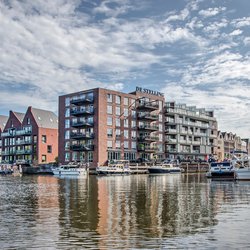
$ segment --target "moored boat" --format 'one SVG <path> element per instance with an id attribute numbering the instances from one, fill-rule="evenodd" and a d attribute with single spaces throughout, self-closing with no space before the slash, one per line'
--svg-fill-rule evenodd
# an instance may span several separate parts
<path id="1" fill-rule="evenodd" d="M 150 166 L 148 169 L 148 172 L 151 174 L 157 174 L 174 173 L 180 173 L 182 172 L 180 167 L 178 165 L 171 163 L 162 163 L 162 164 Z"/>
<path id="2" fill-rule="evenodd" d="M 231 179 L 233 180 L 235 177 L 235 170 L 231 163 L 231 162 L 227 161 L 229 162 L 214 162 L 210 163 L 209 170 L 206 175 L 208 178 L 217 179 L 222 179 L 226 180 Z"/>
<path id="3" fill-rule="evenodd" d="M 234 167 L 235 171 L 235 179 L 238 180 L 250 180 L 250 158 L 247 152 L 237 150 L 239 151 L 233 151 L 231 152 L 232 156 L 232 166 Z"/>
<path id="4" fill-rule="evenodd" d="M 131 170 L 129 166 L 129 161 L 123 160 L 114 160 L 116 161 L 109 162 L 107 166 L 98 166 L 96 169 L 97 174 L 102 175 L 116 175 L 127 174 L 131 174 Z"/>
<path id="5" fill-rule="evenodd" d="M 71 163 L 72 164 L 62 165 L 58 167 L 52 169 L 53 174 L 59 176 L 82 176 L 87 175 L 88 171 L 87 167 L 88 166 L 79 164 Z"/>

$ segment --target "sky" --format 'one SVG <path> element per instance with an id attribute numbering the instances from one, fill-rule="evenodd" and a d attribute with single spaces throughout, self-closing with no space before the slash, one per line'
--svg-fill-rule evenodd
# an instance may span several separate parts
<path id="1" fill-rule="evenodd" d="M 163 92 L 167 101 L 173 101 L 214 111 L 221 131 L 231 132 L 243 137 L 250 137 L 250 18 L 250 0 L 244 0 L 82 0 L 0 0 L 0 114 L 8 115 L 9 110 L 25 112 L 28 106 L 45 109 L 58 113 L 58 96 L 91 88 L 99 87 L 112 89 L 124 92 L 132 92 L 138 86 Z"/>

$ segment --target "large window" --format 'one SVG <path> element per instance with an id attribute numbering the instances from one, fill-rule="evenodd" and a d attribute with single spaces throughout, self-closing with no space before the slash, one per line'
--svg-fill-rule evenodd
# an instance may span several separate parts
<path id="1" fill-rule="evenodd" d="M 124 141 L 124 149 L 128 149 L 129 147 L 128 141 Z"/>
<path id="2" fill-rule="evenodd" d="M 107 147 L 108 149 L 112 149 L 113 144 L 112 141 L 107 141 Z"/>
<path id="3" fill-rule="evenodd" d="M 65 117 L 70 117 L 70 110 L 71 109 L 67 108 L 65 110 Z"/>
<path id="4" fill-rule="evenodd" d="M 46 155 L 42 155 L 42 162 L 46 162 L 47 160 L 46 159 Z"/>
<path id="5" fill-rule="evenodd" d="M 52 153 L 52 145 L 47 145 L 47 153 Z"/>
<path id="6" fill-rule="evenodd" d="M 70 128 L 70 120 L 69 119 L 65 119 L 65 128 Z"/>
<path id="7" fill-rule="evenodd" d="M 128 117 L 129 113 L 127 108 L 124 108 L 124 117 Z"/>
<path id="8" fill-rule="evenodd" d="M 121 96 L 116 95 L 116 104 L 121 104 Z"/>
<path id="9" fill-rule="evenodd" d="M 124 105 L 129 105 L 129 99 L 126 97 L 124 97 Z"/>
<path id="10" fill-rule="evenodd" d="M 113 136 L 113 129 L 112 128 L 108 128 L 107 131 L 107 137 L 112 138 Z"/>
<path id="11" fill-rule="evenodd" d="M 136 149 L 136 142 L 132 142 L 131 145 L 131 147 L 132 149 Z"/>
<path id="12" fill-rule="evenodd" d="M 112 118 L 113 117 L 109 116 L 107 118 L 107 125 L 113 126 L 112 125 Z"/>
<path id="13" fill-rule="evenodd" d="M 128 130 L 124 130 L 124 139 L 128 139 Z"/>
<path id="14" fill-rule="evenodd" d="M 107 107 L 107 112 L 108 114 L 112 114 L 113 112 L 112 111 L 112 107 L 113 106 L 109 105 Z"/>
<path id="15" fill-rule="evenodd" d="M 121 142 L 117 140 L 115 143 L 116 148 L 119 149 L 121 148 Z"/>
<path id="16" fill-rule="evenodd" d="M 107 94 L 107 102 L 112 102 L 112 94 Z"/>
<path id="17" fill-rule="evenodd" d="M 67 152 L 65 154 L 65 162 L 71 161 L 70 160 L 70 154 L 71 153 Z"/>
<path id="18" fill-rule="evenodd" d="M 116 118 L 116 126 L 119 127 L 120 127 L 120 118 Z"/>
<path id="19" fill-rule="evenodd" d="M 42 143 L 46 143 L 47 141 L 46 135 L 42 135 Z"/>
<path id="20" fill-rule="evenodd" d="M 129 120 L 128 119 L 124 119 L 124 127 L 127 128 L 129 127 Z"/>
<path id="21" fill-rule="evenodd" d="M 121 114 L 121 108 L 120 107 L 116 107 L 116 115 L 120 116 L 119 115 Z"/>

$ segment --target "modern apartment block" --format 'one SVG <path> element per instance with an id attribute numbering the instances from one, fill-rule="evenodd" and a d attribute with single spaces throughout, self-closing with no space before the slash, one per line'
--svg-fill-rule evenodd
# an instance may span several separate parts
<path id="1" fill-rule="evenodd" d="M 137 87 L 135 92 L 128 94 L 111 90 L 99 88 L 69 94 L 59 97 L 59 163 L 65 163 L 75 161 L 89 162 L 91 167 L 106 164 L 108 160 L 122 159 L 133 160 L 140 158 L 143 159 L 164 158 L 163 137 L 163 125 L 164 113 L 163 109 L 164 103 L 164 97 L 161 93 Z"/>
<path id="2" fill-rule="evenodd" d="M 2 143 L 1 134 L 7 122 L 8 118 L 8 116 L 0 115 L 0 164 L 2 161 L 2 154 L 1 156 L 2 152 Z"/>
<path id="3" fill-rule="evenodd" d="M 28 107 L 26 113 L 21 113 L 10 111 L 8 119 L 2 131 L 1 136 L 2 146 L 2 150 L 1 154 L 3 163 L 8 163 L 12 164 L 20 161 L 35 164 L 54 162 L 56 157 L 58 156 L 58 119 L 56 115 L 52 112 L 45 110 L 37 109 L 32 107 Z"/>
<path id="4" fill-rule="evenodd" d="M 174 102 L 166 102 L 165 111 L 165 149 L 167 158 L 178 158 L 182 160 L 189 159 L 197 159 L 206 160 L 209 155 L 216 155 L 217 139 L 217 122 L 215 117 L 213 111 L 207 111 L 204 109 L 199 109 L 194 106 L 188 106 L 184 104 L 177 104 Z"/>

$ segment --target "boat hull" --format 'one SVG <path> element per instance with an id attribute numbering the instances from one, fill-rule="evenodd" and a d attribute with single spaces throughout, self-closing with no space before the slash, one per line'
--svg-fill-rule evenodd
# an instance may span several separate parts
<path id="1" fill-rule="evenodd" d="M 84 170 L 85 171 L 79 170 L 69 171 L 57 170 L 53 170 L 53 174 L 59 176 L 79 176 L 86 175 L 86 171 Z"/>
<path id="2" fill-rule="evenodd" d="M 250 180 L 250 168 L 244 168 L 240 169 L 237 169 L 236 172 L 236 180 Z"/>
<path id="3" fill-rule="evenodd" d="M 178 168 L 174 169 L 168 169 L 158 168 L 150 167 L 152 168 L 148 168 L 148 172 L 151 174 L 161 174 L 176 173 L 181 173 L 181 169 L 176 169 Z"/>

